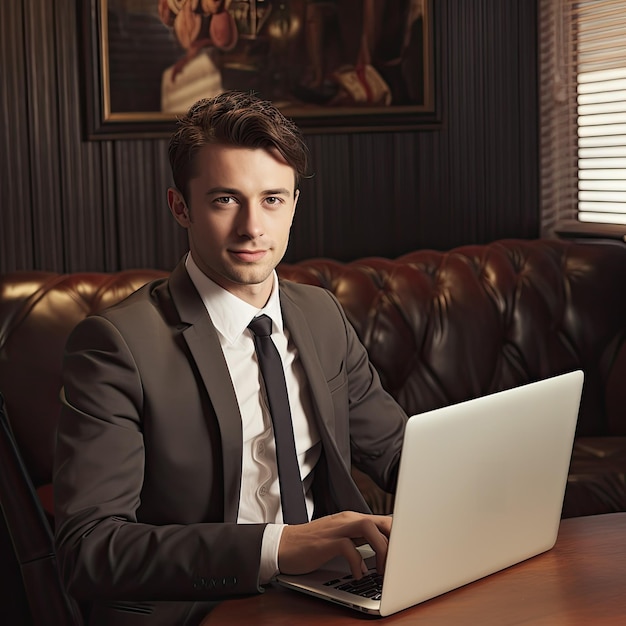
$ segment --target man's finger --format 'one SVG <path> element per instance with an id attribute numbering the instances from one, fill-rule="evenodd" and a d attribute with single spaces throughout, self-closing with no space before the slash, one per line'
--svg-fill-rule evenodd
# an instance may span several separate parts
<path id="1" fill-rule="evenodd" d="M 360 553 L 350 539 L 342 539 L 340 548 L 341 550 L 341 554 L 348 562 L 352 575 L 356 579 L 360 579 L 368 570 Z"/>

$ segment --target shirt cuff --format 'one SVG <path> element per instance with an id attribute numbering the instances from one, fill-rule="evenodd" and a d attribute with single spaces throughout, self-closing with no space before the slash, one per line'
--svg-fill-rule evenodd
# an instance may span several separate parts
<path id="1" fill-rule="evenodd" d="M 261 553 L 261 558 L 259 574 L 259 584 L 263 585 L 268 583 L 279 573 L 278 564 L 278 552 L 280 541 L 285 524 L 267 524 L 265 528 L 262 540 Z"/>

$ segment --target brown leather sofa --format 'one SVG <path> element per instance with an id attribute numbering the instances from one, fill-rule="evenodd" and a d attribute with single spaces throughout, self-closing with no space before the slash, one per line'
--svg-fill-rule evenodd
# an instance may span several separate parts
<path id="1" fill-rule="evenodd" d="M 586 376 L 575 447 L 563 510 L 563 517 L 626 510 L 626 246 L 619 242 L 570 242 L 546 240 L 500 240 L 487 245 L 462 247 L 445 253 L 427 250 L 416 251 L 394 260 L 370 257 L 345 264 L 321 258 L 278 267 L 281 278 L 323 286 L 336 294 L 380 373 L 383 384 L 410 415 L 581 367 Z M 48 512 L 52 515 L 50 480 L 61 379 L 61 359 L 65 340 L 75 324 L 88 315 L 118 301 L 144 283 L 166 273 L 150 270 L 133 270 L 110 274 L 82 273 L 16 272 L 0 276 L 0 390 L 5 396 L 8 415 L 27 468 Z M 392 500 L 355 471 L 357 480 L 375 510 L 388 511 Z M 9 543 L 0 537 L 0 550 Z"/>

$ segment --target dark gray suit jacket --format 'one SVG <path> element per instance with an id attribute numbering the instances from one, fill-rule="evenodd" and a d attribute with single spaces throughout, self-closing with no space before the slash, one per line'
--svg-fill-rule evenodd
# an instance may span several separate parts
<path id="1" fill-rule="evenodd" d="M 238 405 L 216 331 L 182 263 L 167 278 L 150 283 L 118 305 L 77 325 L 68 342 L 64 361 L 63 406 L 59 424 L 54 475 L 57 550 L 63 576 L 71 595 L 91 606 L 91 624 L 193 624 L 209 609 L 210 602 L 231 595 L 257 593 L 263 524 L 236 525 L 241 476 L 242 434 Z M 313 484 L 316 517 L 342 510 L 369 511 L 350 475 L 351 462 L 369 474 L 383 489 L 394 490 L 406 415 L 383 389 L 363 347 L 334 297 L 329 292 L 312 286 L 281 282 L 280 299 L 285 324 L 296 346 L 310 386 L 315 421 L 324 447 Z"/>

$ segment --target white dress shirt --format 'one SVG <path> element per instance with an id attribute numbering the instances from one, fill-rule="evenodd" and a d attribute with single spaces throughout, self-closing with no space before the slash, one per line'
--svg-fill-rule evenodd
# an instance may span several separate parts
<path id="1" fill-rule="evenodd" d="M 306 378 L 295 347 L 289 339 L 289 332 L 283 325 L 276 271 L 271 296 L 263 309 L 259 309 L 238 298 L 209 279 L 198 267 L 189 252 L 186 261 L 186 267 L 191 279 L 200 295 L 218 335 L 231 378 L 239 406 L 242 422 L 242 477 L 239 498 L 238 523 L 257 523 L 268 522 L 263 539 L 259 583 L 267 583 L 278 571 L 278 547 L 284 526 L 282 514 L 274 437 L 264 386 L 262 386 L 252 333 L 247 327 L 254 317 L 264 313 L 273 320 L 272 338 L 283 362 L 294 431 L 297 455 L 303 482 L 309 519 L 314 511 L 311 489 L 314 468 L 319 458 L 321 445 L 318 432 L 311 418 L 312 411 Z"/>

